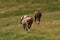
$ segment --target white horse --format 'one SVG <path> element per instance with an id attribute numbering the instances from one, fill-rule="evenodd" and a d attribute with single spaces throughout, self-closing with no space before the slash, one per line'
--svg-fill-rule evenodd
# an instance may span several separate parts
<path id="1" fill-rule="evenodd" d="M 23 26 L 24 30 L 30 31 L 31 26 L 33 22 L 33 21 L 32 17 L 28 15 L 25 15 L 20 18 L 21 19 L 21 23 Z"/>

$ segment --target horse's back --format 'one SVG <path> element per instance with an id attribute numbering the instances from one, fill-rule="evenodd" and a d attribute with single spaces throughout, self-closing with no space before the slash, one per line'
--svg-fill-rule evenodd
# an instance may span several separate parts
<path id="1" fill-rule="evenodd" d="M 28 24 L 32 24 L 33 20 L 31 17 L 28 17 L 22 20 L 22 22 L 23 24 L 27 23 Z"/>

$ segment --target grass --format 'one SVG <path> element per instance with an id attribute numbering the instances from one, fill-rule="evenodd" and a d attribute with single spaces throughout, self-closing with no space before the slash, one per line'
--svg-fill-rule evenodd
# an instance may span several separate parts
<path id="1" fill-rule="evenodd" d="M 42 13 L 42 16 L 40 24 L 38 25 L 34 22 L 31 28 L 31 32 L 30 33 L 26 31 L 24 31 L 22 26 L 19 22 L 19 19 L 21 15 L 13 16 L 12 15 L 9 17 L 1 17 L 0 22 L 0 40 L 60 40 L 60 21 L 59 16 L 60 18 L 60 12 L 48 12 L 46 13 Z M 30 13 L 31 11 L 27 11 Z M 34 14 L 30 15 L 33 16 L 33 15 Z M 18 12 L 19 12 L 19 11 L 18 10 Z M 25 10 L 25 12 L 26 12 L 26 11 Z M 32 13 L 33 13 L 34 12 L 32 12 Z M 2 15 L 2 14 L 1 13 L 1 15 Z"/>
<path id="2" fill-rule="evenodd" d="M 33 14 L 34 11 L 32 10 L 16 10 L 18 11 L 10 12 L 9 11 L 7 12 L 2 14 L 1 12 L 0 17 L 1 18 L 13 16 L 18 16 L 26 14 Z"/>
<path id="3" fill-rule="evenodd" d="M 0 0 L 0 12 L 4 11 L 5 10 L 9 11 L 10 10 L 16 11 L 12 9 L 15 7 L 17 7 L 15 9 L 17 10 L 18 7 L 18 9 L 23 10 L 21 9 L 26 10 L 33 10 L 38 9 L 36 10 L 40 9 L 39 10 L 44 12 L 47 11 L 49 12 L 54 11 L 60 11 L 60 4 L 59 0 L 24 0 L 26 1 L 22 0 Z M 23 7 L 20 7 L 21 6 Z M 1 11 L 1 10 L 2 10 L 3 11 Z"/>
<path id="4" fill-rule="evenodd" d="M 59 0 L 0 0 L 0 40 L 60 40 L 60 11 L 59 13 L 60 9 L 60 4 Z M 20 23 L 20 16 L 27 14 L 27 15 L 31 15 L 33 18 L 34 20 L 34 15 L 33 17 L 34 13 L 34 10 L 40 10 L 42 12 L 42 16 L 40 24 L 38 26 L 34 21 L 31 28 L 31 32 L 28 32 L 24 30 L 23 29 L 22 25 Z M 57 11 L 59 12 L 56 12 Z"/>

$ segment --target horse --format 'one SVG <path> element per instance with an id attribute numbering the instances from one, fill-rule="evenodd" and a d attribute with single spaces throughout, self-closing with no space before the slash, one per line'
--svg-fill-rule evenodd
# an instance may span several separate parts
<path id="1" fill-rule="evenodd" d="M 41 17 L 42 15 L 39 11 L 38 9 L 37 11 L 35 11 L 34 15 L 35 21 L 38 25 L 40 22 Z"/>
<path id="2" fill-rule="evenodd" d="M 21 22 L 22 25 L 24 30 L 30 31 L 31 26 L 33 22 L 33 18 L 32 17 L 28 15 L 25 15 L 20 18 Z"/>

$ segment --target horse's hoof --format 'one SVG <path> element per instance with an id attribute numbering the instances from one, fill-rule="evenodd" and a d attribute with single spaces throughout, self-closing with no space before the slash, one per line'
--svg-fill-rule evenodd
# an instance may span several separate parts
<path id="1" fill-rule="evenodd" d="M 39 24 L 38 20 L 36 23 Z"/>
<path id="2" fill-rule="evenodd" d="M 27 30 L 30 32 L 30 29 Z"/>

